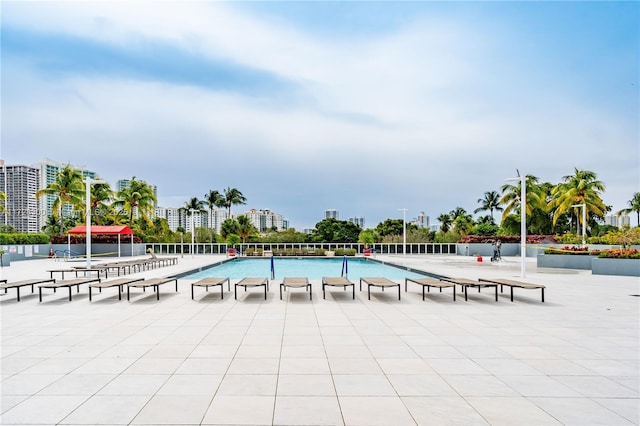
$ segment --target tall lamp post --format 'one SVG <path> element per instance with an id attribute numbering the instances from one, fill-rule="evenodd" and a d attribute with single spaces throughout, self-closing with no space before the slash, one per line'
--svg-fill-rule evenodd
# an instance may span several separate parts
<path id="1" fill-rule="evenodd" d="M 402 208 L 397 210 L 403 212 L 403 266 L 406 258 L 406 213 L 407 209 L 406 208 Z"/>
<path id="2" fill-rule="evenodd" d="M 92 251 L 91 246 L 91 198 L 90 189 L 92 183 L 99 183 L 102 181 L 93 179 L 89 176 L 85 177 L 86 215 L 85 214 L 86 221 L 86 268 L 89 269 L 91 268 L 91 255 Z"/>
<path id="3" fill-rule="evenodd" d="M 586 203 L 582 203 L 584 204 L 580 204 L 572 205 L 572 207 L 581 207 L 582 209 L 582 245 L 584 246 L 586 243 Z"/>
<path id="4" fill-rule="evenodd" d="M 191 254 L 193 259 L 194 257 L 194 243 L 195 225 L 194 220 L 195 220 L 194 216 L 195 210 L 191 209 L 190 211 L 191 215 Z"/>
<path id="5" fill-rule="evenodd" d="M 526 176 L 523 172 L 519 177 L 515 178 L 509 178 L 505 181 L 520 181 L 521 187 L 521 203 L 520 201 L 521 215 L 521 278 L 525 278 L 526 272 L 526 204 Z"/>

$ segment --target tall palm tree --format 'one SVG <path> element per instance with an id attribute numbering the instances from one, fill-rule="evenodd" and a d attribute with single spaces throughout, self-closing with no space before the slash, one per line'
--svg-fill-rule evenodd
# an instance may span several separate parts
<path id="1" fill-rule="evenodd" d="M 109 202 L 113 197 L 113 192 L 109 184 L 101 182 L 99 183 L 94 183 L 91 187 L 91 194 L 90 207 L 92 214 L 91 219 L 98 225 L 102 225 L 104 222 L 107 215 L 111 208 Z"/>
<path id="2" fill-rule="evenodd" d="M 525 183 L 526 187 L 526 215 L 530 217 L 535 209 L 547 210 L 545 197 L 538 184 L 538 177 L 531 175 L 526 175 Z M 506 218 L 506 217 L 520 209 L 521 205 L 521 181 L 515 184 L 506 184 L 501 187 L 502 196 L 499 202 L 501 205 L 505 205 L 501 220 L 501 224 Z M 518 170 L 518 177 L 520 175 Z"/>
<path id="3" fill-rule="evenodd" d="M 52 206 L 53 210 L 52 215 L 60 220 L 59 234 L 63 235 L 64 231 L 63 210 L 67 205 L 72 208 L 83 208 L 85 190 L 82 173 L 79 170 L 73 169 L 68 163 L 65 167 L 59 170 L 55 177 L 55 181 L 46 186 L 47 187 L 37 191 L 36 196 L 40 197 L 44 195 L 56 197 Z"/>
<path id="4" fill-rule="evenodd" d="M 208 205 L 211 222 L 212 229 L 214 225 L 213 220 L 213 213 L 214 207 L 220 208 L 225 207 L 225 198 L 223 194 L 216 190 L 210 190 L 205 196 L 204 202 Z M 210 234 L 213 242 L 213 233 L 211 232 Z"/>
<path id="5" fill-rule="evenodd" d="M 4 201 L 6 200 L 6 196 L 7 197 L 5 192 L 0 191 L 0 202 L 2 202 L 2 204 L 0 206 L 0 212 L 4 212 L 6 210 Z"/>
<path id="6" fill-rule="evenodd" d="M 640 192 L 636 192 L 635 194 L 634 192 L 632 199 L 628 201 L 629 208 L 626 208 L 619 211 L 618 214 L 628 214 L 634 212 L 637 214 L 637 222 L 639 227 L 640 225 Z"/>
<path id="7" fill-rule="evenodd" d="M 247 199 L 243 195 L 238 189 L 234 188 L 228 188 L 224 192 L 224 205 L 228 210 L 229 219 L 231 216 L 231 205 L 242 205 L 246 204 Z"/>
<path id="8" fill-rule="evenodd" d="M 560 216 L 571 209 L 575 205 L 584 204 L 586 207 L 586 217 L 593 216 L 603 217 L 608 210 L 600 196 L 605 189 L 605 185 L 597 179 L 596 173 L 591 171 L 574 168 L 574 174 L 562 177 L 563 182 L 555 186 L 551 191 L 551 196 L 550 207 L 554 209 L 553 220 L 554 225 Z M 581 223 L 581 215 L 577 215 L 577 224 Z"/>
<path id="9" fill-rule="evenodd" d="M 193 197 L 185 203 L 184 206 L 179 209 L 184 212 L 188 217 L 192 217 L 196 213 L 201 213 L 206 212 L 205 205 L 204 201 L 200 200 L 196 197 Z M 195 235 L 195 229 L 194 218 L 192 218 L 192 231 Z"/>
<path id="10" fill-rule="evenodd" d="M 154 206 L 157 201 L 152 188 L 145 181 L 137 180 L 134 175 L 131 179 L 128 186 L 117 192 L 116 199 L 113 204 L 114 208 L 123 210 L 128 213 L 128 223 L 132 225 L 134 213 L 137 209 L 138 214 L 149 223 L 151 223 L 151 217 L 154 211 Z"/>
<path id="11" fill-rule="evenodd" d="M 256 233 L 257 231 L 256 227 L 251 223 L 250 219 L 246 216 L 242 215 L 237 218 L 238 226 L 238 234 L 241 238 L 243 243 L 246 243 L 248 238 L 252 235 Z"/>
<path id="12" fill-rule="evenodd" d="M 502 211 L 503 209 L 500 202 L 500 196 L 497 191 L 489 191 L 484 193 L 484 198 L 476 200 L 482 206 L 474 210 L 474 213 L 477 213 L 481 211 L 490 211 L 491 219 L 494 220 L 493 212 L 494 210 L 498 211 Z"/>
<path id="13" fill-rule="evenodd" d="M 453 221 L 453 220 L 450 214 L 444 213 L 439 216 L 438 216 L 437 220 L 441 223 L 440 229 L 443 233 L 447 233 L 448 232 Z"/>

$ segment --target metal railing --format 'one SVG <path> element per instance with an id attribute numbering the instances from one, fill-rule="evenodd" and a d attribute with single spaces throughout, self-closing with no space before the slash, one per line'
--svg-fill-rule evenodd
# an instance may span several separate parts
<path id="1" fill-rule="evenodd" d="M 355 249 L 357 254 L 363 254 L 365 249 L 370 249 L 373 254 L 403 254 L 403 243 L 366 244 L 356 243 L 245 243 L 234 246 L 241 256 L 249 249 L 255 253 L 274 251 L 299 251 L 321 249 L 327 251 L 334 251 L 338 249 Z M 453 243 L 406 243 L 406 254 L 422 254 L 426 255 L 449 254 L 456 254 L 457 245 Z M 192 245 L 188 243 L 145 243 L 146 249 L 150 248 L 157 254 L 191 254 Z M 193 254 L 226 254 L 229 246 L 225 244 L 209 243 L 194 243 L 193 248 Z"/>

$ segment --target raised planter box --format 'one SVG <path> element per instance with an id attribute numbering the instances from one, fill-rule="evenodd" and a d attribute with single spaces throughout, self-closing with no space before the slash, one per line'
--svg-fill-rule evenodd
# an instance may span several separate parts
<path id="1" fill-rule="evenodd" d="M 548 255 L 542 254 L 537 254 L 537 267 L 552 268 L 574 269 L 587 270 L 591 270 L 592 266 L 592 260 L 597 256 L 583 255 L 550 254 Z"/>
<path id="2" fill-rule="evenodd" d="M 610 275 L 633 276 L 640 276 L 640 259 L 627 259 L 605 258 L 593 258 L 591 264 L 592 274 L 597 275 Z"/>

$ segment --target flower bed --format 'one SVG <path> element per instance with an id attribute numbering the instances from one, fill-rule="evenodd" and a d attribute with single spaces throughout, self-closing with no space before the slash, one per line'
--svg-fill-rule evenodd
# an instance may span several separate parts
<path id="1" fill-rule="evenodd" d="M 594 256 L 599 255 L 600 251 L 598 250 L 592 250 L 590 251 L 588 246 L 581 247 L 575 246 L 569 246 L 565 245 L 563 248 L 550 247 L 544 250 L 544 254 L 549 255 L 581 255 Z"/>
<path id="2" fill-rule="evenodd" d="M 599 253 L 598 257 L 601 258 L 628 259 L 640 259 L 640 251 L 636 249 L 614 249 L 612 250 L 604 250 Z"/>

